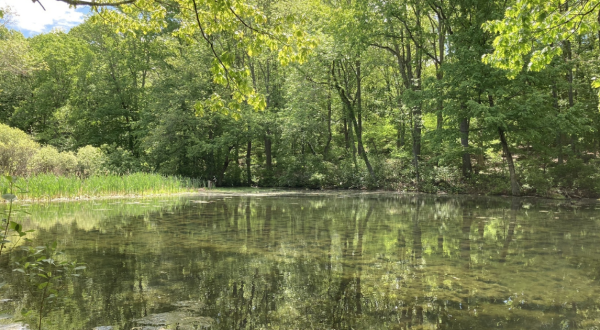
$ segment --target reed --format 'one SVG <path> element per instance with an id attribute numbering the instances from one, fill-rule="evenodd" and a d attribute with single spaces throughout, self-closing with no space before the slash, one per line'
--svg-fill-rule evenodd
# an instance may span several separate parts
<path id="1" fill-rule="evenodd" d="M 40 200 L 62 198 L 78 198 L 108 196 L 132 195 L 168 194 L 194 191 L 204 186 L 204 181 L 197 179 L 148 173 L 137 173 L 121 175 L 107 173 L 84 178 L 77 176 L 59 176 L 52 174 L 39 174 L 18 179 L 18 187 L 26 193 L 20 193 L 21 199 Z M 3 181 L 0 185 L 0 189 L 4 194 L 10 187 Z"/>

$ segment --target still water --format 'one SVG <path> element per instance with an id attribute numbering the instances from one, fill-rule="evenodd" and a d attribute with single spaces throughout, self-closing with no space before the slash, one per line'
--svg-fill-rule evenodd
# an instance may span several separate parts
<path id="1" fill-rule="evenodd" d="M 64 259 L 87 263 L 86 271 L 63 286 L 67 297 L 53 301 L 43 315 L 43 329 L 131 330 L 186 329 L 600 329 L 600 204 L 593 202 L 574 202 L 520 199 L 343 193 L 315 194 L 273 194 L 195 196 L 160 200 L 151 199 L 19 206 L 30 211 L 21 217 L 26 230 L 33 228 L 32 246 L 57 241 Z M 5 284 L 0 290 L 0 325 L 38 318 L 34 311 L 24 318 L 21 314 L 38 306 L 34 293 L 4 259 L 0 273 Z M 18 258 L 18 248 L 10 257 Z"/>

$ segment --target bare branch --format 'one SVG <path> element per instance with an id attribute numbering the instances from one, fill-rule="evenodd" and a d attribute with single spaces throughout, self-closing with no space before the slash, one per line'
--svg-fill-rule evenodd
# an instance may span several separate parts
<path id="1" fill-rule="evenodd" d="M 124 0 L 113 2 L 101 2 L 94 0 L 89 1 L 81 0 L 55 0 L 57 1 L 66 3 L 70 5 L 79 5 L 96 7 L 117 6 L 131 4 L 135 3 L 138 0 Z M 35 1 L 39 3 L 39 0 Z"/>
<path id="2" fill-rule="evenodd" d="M 44 11 L 46 11 L 46 10 L 42 3 L 38 0 L 37 1 L 35 0 L 33 1 L 36 2 L 41 6 Z"/>

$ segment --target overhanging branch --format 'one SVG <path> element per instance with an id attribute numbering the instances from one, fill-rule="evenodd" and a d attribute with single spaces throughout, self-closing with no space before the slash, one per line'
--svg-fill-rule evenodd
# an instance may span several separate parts
<path id="1" fill-rule="evenodd" d="M 138 0 L 123 0 L 111 2 L 97 1 L 93 0 L 89 1 L 81 0 L 55 0 L 57 1 L 66 3 L 70 5 L 76 5 L 89 6 L 96 7 L 117 6 L 131 4 L 135 3 Z"/>

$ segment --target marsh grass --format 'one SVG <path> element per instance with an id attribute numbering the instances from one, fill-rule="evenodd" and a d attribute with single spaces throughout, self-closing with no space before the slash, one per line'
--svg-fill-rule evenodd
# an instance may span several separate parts
<path id="1" fill-rule="evenodd" d="M 168 194 L 194 191 L 204 186 L 204 181 L 196 179 L 174 176 L 165 176 L 157 174 L 143 173 L 135 173 L 125 175 L 105 174 L 82 178 L 78 176 L 59 176 L 52 174 L 39 174 L 19 179 L 20 186 L 26 192 L 21 199 L 40 200 L 63 198 L 78 198 L 108 196 L 162 194 Z M 0 190 L 4 193 L 9 190 L 9 185 L 3 182 L 0 185 Z"/>

